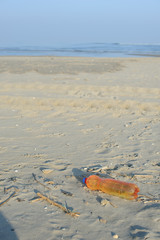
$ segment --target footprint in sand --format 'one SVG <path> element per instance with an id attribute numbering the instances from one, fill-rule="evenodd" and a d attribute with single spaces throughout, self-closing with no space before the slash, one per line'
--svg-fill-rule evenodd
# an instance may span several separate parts
<path id="1" fill-rule="evenodd" d="M 82 129 L 81 132 L 84 132 L 82 133 L 87 134 L 94 131 L 94 129 L 90 128 L 86 129 Z"/>
<path id="2" fill-rule="evenodd" d="M 118 147 L 118 144 L 114 143 L 105 143 L 105 142 L 101 144 L 98 149 L 95 150 L 96 153 L 101 154 L 106 154 L 112 151 L 112 148 L 117 147 Z"/>
<path id="3" fill-rule="evenodd" d="M 3 153 L 7 151 L 7 147 L 1 147 L 0 145 L 0 153 Z"/>
<path id="4" fill-rule="evenodd" d="M 59 132 L 55 133 L 53 133 L 53 136 L 60 137 L 66 136 L 65 135 L 65 133 Z"/>

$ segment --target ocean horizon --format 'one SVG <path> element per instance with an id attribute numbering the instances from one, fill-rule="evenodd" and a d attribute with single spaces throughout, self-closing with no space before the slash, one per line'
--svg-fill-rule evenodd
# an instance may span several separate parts
<path id="1" fill-rule="evenodd" d="M 143 44 L 111 43 L 87 43 L 85 44 L 77 44 L 58 46 L 24 46 L 0 47 L 0 56 L 60 56 L 87 57 L 141 57 L 160 57 L 160 44 Z"/>

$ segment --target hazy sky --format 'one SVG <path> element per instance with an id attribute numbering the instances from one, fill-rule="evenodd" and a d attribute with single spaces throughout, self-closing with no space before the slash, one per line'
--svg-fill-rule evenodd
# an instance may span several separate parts
<path id="1" fill-rule="evenodd" d="M 160 0 L 0 0 L 0 46 L 24 46 L 28 45 L 35 46 L 53 46 L 59 44 L 66 44 L 96 42 L 101 42 L 140 43 L 160 43 Z"/>

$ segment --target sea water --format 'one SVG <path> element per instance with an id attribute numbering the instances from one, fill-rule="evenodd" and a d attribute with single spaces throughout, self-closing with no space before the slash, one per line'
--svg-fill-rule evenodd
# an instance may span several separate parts
<path id="1" fill-rule="evenodd" d="M 67 56 L 88 57 L 135 57 L 133 56 L 140 57 L 147 56 L 160 57 L 160 44 L 131 44 L 111 43 L 89 43 L 85 44 L 74 44 L 59 46 L 54 46 L 54 45 L 49 47 L 47 46 L 35 46 L 7 47 L 0 47 L 0 56 L 55 56 Z"/>

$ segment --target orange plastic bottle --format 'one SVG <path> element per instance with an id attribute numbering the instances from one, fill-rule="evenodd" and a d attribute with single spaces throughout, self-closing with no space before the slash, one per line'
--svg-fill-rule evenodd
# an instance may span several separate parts
<path id="1" fill-rule="evenodd" d="M 128 183 L 121 181 L 113 179 L 103 179 L 99 177 L 96 175 L 92 175 L 87 178 L 85 178 L 83 179 L 83 183 L 86 183 L 87 187 L 91 189 L 92 190 L 99 190 L 105 193 L 123 198 L 130 200 L 136 199 L 138 196 L 139 189 L 138 186 L 132 183 Z"/>

